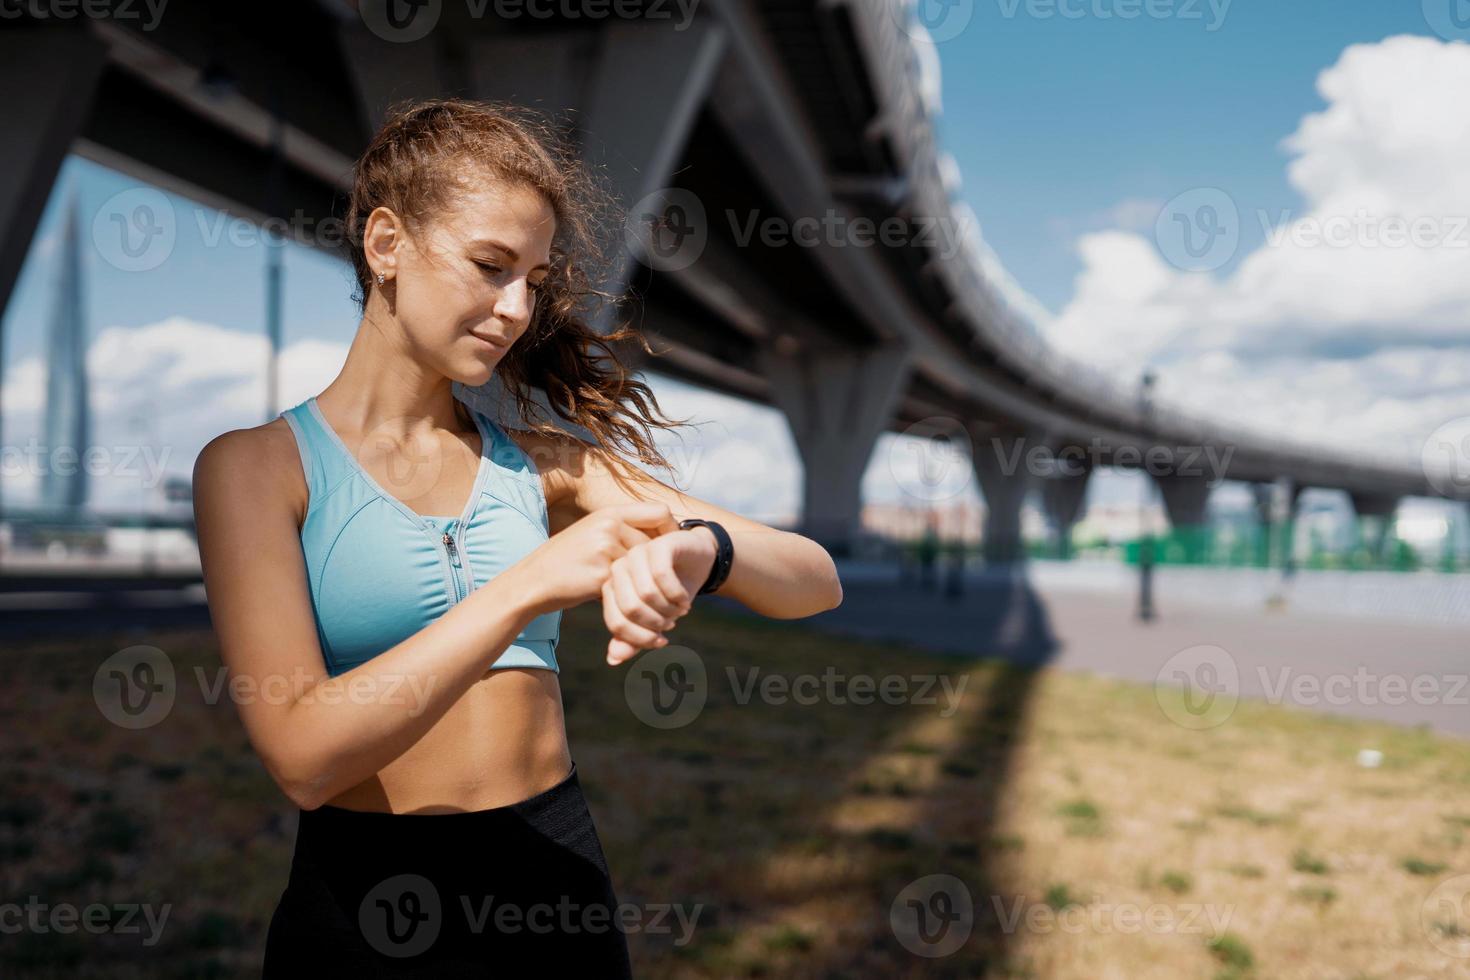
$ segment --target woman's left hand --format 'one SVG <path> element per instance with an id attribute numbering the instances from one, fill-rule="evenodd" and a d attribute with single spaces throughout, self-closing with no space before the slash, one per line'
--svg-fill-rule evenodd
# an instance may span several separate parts
<path id="1" fill-rule="evenodd" d="M 615 666 L 633 657 L 641 650 L 665 646 L 668 641 L 664 633 L 690 610 L 693 598 L 707 578 L 714 563 L 717 547 L 713 533 L 706 528 L 693 527 L 688 529 L 671 531 L 637 545 L 612 562 L 609 576 L 602 588 L 604 619 L 612 635 L 607 652 L 607 664 Z"/>

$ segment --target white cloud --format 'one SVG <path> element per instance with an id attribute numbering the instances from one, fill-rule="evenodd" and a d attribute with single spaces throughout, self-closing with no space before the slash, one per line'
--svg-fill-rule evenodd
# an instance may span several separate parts
<path id="1" fill-rule="evenodd" d="M 157 467 L 141 458 L 124 473 L 104 472 L 93 477 L 89 498 L 91 506 L 103 509 L 137 508 L 141 480 L 159 481 L 158 473 L 187 476 L 200 449 L 219 433 L 264 422 L 266 338 L 182 317 L 171 318 L 138 328 L 107 327 L 98 332 L 87 354 L 93 446 L 106 448 L 117 461 L 138 445 L 148 446 Z M 760 520 L 782 523 L 792 520 L 800 506 L 800 468 L 785 420 L 776 411 L 654 375 L 648 379 L 666 416 L 690 419 L 690 425 L 667 432 L 655 429 L 655 442 L 675 466 L 674 483 L 684 491 Z M 46 367 L 40 358 L 31 358 L 11 366 L 3 385 L 6 444 L 13 449 L 42 439 Z M 282 407 L 293 405 L 325 388 L 341 368 L 347 354 L 346 344 L 310 339 L 290 344 L 281 351 L 279 366 Z M 37 502 L 40 478 L 17 456 L 7 460 L 6 501 L 20 506 Z"/>
<path id="2" fill-rule="evenodd" d="M 180 317 L 137 328 L 106 327 L 96 335 L 87 353 L 91 442 L 115 462 L 91 478 L 90 505 L 104 509 L 138 507 L 141 481 L 156 494 L 161 475 L 188 475 L 202 445 L 222 432 L 265 422 L 265 370 L 267 346 L 266 338 Z M 27 462 L 27 445 L 41 446 L 46 367 L 40 358 L 29 358 L 10 367 L 4 385 L 7 501 L 19 504 L 35 503 L 40 484 L 34 469 L 45 462 L 33 453 Z M 290 406 L 325 387 L 340 368 L 346 354 L 346 345 L 308 339 L 282 349 L 279 365 L 283 406 Z"/>
<path id="3" fill-rule="evenodd" d="M 1160 394 L 1195 409 L 1350 448 L 1417 453 L 1425 436 L 1449 419 L 1470 414 L 1470 166 L 1470 117 L 1463 111 L 1464 92 L 1470 91 L 1470 46 L 1408 36 L 1349 47 L 1317 81 L 1327 108 L 1304 118 L 1282 145 L 1293 157 L 1286 172 L 1305 202 L 1301 212 L 1284 216 L 1241 213 L 1241 222 L 1262 222 L 1268 238 L 1228 276 L 1183 271 L 1166 262 L 1153 238 L 1136 232 L 1139 202 L 1123 202 L 1115 211 L 1121 229 L 1084 234 L 1077 245 L 1083 265 L 1074 298 L 1060 315 L 1042 323 L 1049 340 L 1074 355 L 1119 373 L 1136 374 L 1145 362 L 1160 366 Z M 1397 218 L 1423 237 L 1394 247 L 1387 224 Z"/>

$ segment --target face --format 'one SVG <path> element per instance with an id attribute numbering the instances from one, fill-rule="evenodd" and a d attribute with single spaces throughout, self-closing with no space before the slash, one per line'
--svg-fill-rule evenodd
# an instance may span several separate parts
<path id="1" fill-rule="evenodd" d="M 365 246 L 371 266 L 390 277 L 394 313 L 414 358 L 466 386 L 483 385 L 511 346 L 527 331 L 538 301 L 538 293 L 548 274 L 555 219 L 549 204 L 531 187 L 488 180 L 453 197 L 441 216 L 412 236 L 393 212 L 380 208 L 369 217 Z"/>

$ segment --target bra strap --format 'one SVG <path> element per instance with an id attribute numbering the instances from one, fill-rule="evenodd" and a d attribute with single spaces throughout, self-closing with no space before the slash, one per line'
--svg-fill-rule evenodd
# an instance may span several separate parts
<path id="1" fill-rule="evenodd" d="M 343 459 L 343 449 L 323 427 L 312 411 L 309 399 L 281 412 L 293 430 L 312 501 L 318 500 L 354 471 L 349 460 Z"/>

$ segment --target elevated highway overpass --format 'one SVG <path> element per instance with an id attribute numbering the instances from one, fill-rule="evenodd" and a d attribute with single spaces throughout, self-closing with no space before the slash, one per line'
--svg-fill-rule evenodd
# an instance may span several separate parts
<path id="1" fill-rule="evenodd" d="M 97 5 L 111 14 L 62 20 L 33 11 L 0 25 L 0 73 L 12 93 L 0 162 L 0 301 L 8 298 L 63 155 L 73 151 L 194 200 L 255 221 L 281 217 L 310 246 L 341 252 L 341 237 L 315 233 L 341 212 L 354 159 L 393 100 L 452 94 L 530 104 L 561 119 L 634 216 L 653 215 L 657 225 L 618 267 L 622 306 L 607 313 L 637 321 L 663 356 L 645 366 L 704 387 L 773 406 L 786 416 L 805 466 L 802 530 L 841 554 L 858 533 L 860 479 L 880 433 L 895 431 L 967 442 L 987 505 L 986 552 L 998 561 L 1019 555 L 1019 512 L 1027 490 L 1040 488 L 1046 509 L 1060 527 L 1075 520 L 1090 471 L 1100 464 L 1148 469 L 1175 525 L 1201 525 L 1210 488 L 1224 478 L 1273 488 L 1279 518 L 1305 486 L 1344 490 L 1361 514 L 1386 517 L 1406 495 L 1470 499 L 1466 474 L 1426 472 L 1420 461 L 1329 449 L 1144 398 L 1135 379 L 1107 376 L 1050 348 L 958 196 L 958 171 L 934 141 L 936 63 L 906 5 L 885 0 L 709 0 L 696 6 L 668 3 L 305 2 L 169 6 L 154 23 L 139 5 Z"/>

